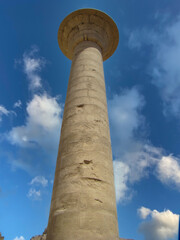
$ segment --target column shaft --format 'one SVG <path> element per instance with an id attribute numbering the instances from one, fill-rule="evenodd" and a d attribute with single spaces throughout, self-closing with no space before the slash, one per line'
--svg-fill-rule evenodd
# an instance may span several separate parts
<path id="1" fill-rule="evenodd" d="M 73 58 L 66 99 L 57 162 L 55 175 L 47 235 L 47 240 L 118 240 L 118 230 L 114 184 L 112 157 L 108 118 L 102 56 L 101 50 L 97 44 L 89 41 L 85 41 L 78 44 L 75 49 Z"/>

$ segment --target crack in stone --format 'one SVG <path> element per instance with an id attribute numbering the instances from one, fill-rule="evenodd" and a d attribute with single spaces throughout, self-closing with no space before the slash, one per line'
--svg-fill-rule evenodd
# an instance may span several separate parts
<path id="1" fill-rule="evenodd" d="M 92 160 L 84 160 L 85 165 L 86 164 L 89 164 L 93 162 Z"/>
<path id="2" fill-rule="evenodd" d="M 82 177 L 85 179 L 92 180 L 100 182 L 103 182 L 103 180 L 97 178 L 87 177 Z"/>
<path id="3" fill-rule="evenodd" d="M 97 199 L 94 200 L 97 201 L 101 203 L 103 203 L 101 200 Z"/>
<path id="4" fill-rule="evenodd" d="M 81 104 L 76 106 L 79 108 L 85 107 L 84 106 L 84 104 Z"/>

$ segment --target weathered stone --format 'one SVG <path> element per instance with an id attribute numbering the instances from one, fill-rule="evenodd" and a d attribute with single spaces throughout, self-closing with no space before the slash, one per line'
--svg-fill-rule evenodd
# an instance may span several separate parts
<path id="1" fill-rule="evenodd" d="M 45 234 L 41 235 L 38 235 L 31 238 L 31 240 L 46 240 L 47 239 L 47 235 Z"/>
<path id="2" fill-rule="evenodd" d="M 42 235 L 38 235 L 31 238 L 30 240 L 46 240 L 47 238 L 47 229 L 45 229 Z"/>
<path id="3" fill-rule="evenodd" d="M 61 133 L 52 197 L 47 233 L 47 240 L 119 240 L 116 205 L 111 146 L 107 108 L 103 65 L 103 61 L 112 55 L 116 48 L 118 43 L 118 31 L 116 26 L 112 19 L 104 13 L 93 9 L 82 9 L 72 13 L 64 19 L 59 28 L 58 37 L 59 46 L 65 55 L 72 60 L 72 64 L 65 105 Z"/>

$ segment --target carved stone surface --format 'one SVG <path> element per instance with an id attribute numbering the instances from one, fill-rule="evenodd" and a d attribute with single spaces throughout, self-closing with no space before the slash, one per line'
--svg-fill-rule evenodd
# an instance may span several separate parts
<path id="1" fill-rule="evenodd" d="M 42 235 L 38 235 L 31 238 L 30 240 L 46 240 L 47 238 L 47 229 L 45 229 Z"/>
<path id="2" fill-rule="evenodd" d="M 65 105 L 61 133 L 52 197 L 47 233 L 47 240 L 119 240 L 117 217 L 114 182 L 112 156 L 107 108 L 103 64 L 103 60 L 107 59 L 115 51 L 118 41 L 118 31 L 116 26 L 112 19 L 104 13 L 97 10 L 87 9 L 81 9 L 69 15 L 61 24 L 58 35 L 58 40 L 63 53 L 72 60 L 72 64 Z"/>
<path id="3" fill-rule="evenodd" d="M 119 39 L 119 35 L 117 27 L 113 20 L 105 13 L 98 10 L 92 9 L 81 9 L 76 11 L 75 11 L 70 14 L 64 19 L 59 28 L 58 35 L 58 40 L 60 48 L 67 57 L 72 60 L 74 52 L 74 48 L 81 42 L 85 41 L 89 41 L 97 43 L 100 47 L 102 51 L 103 60 L 107 59 L 113 54 L 117 47 Z"/>
<path id="4" fill-rule="evenodd" d="M 47 239 L 47 235 L 45 234 L 41 235 L 38 235 L 34 237 L 31 238 L 31 240 L 46 240 Z"/>

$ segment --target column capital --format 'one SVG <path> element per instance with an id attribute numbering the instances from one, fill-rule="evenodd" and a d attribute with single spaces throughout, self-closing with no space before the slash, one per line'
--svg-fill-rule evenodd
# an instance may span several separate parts
<path id="1" fill-rule="evenodd" d="M 67 57 L 72 60 L 75 47 L 81 42 L 85 41 L 89 41 L 97 43 L 101 49 L 103 58 L 103 61 L 107 59 L 113 54 L 117 47 L 119 39 L 119 35 L 117 27 L 114 21 L 105 13 L 95 9 L 81 9 L 76 11 L 75 11 L 70 14 L 64 19 L 60 25 L 58 32 L 58 40 L 59 46 L 62 51 L 65 55 Z"/>

